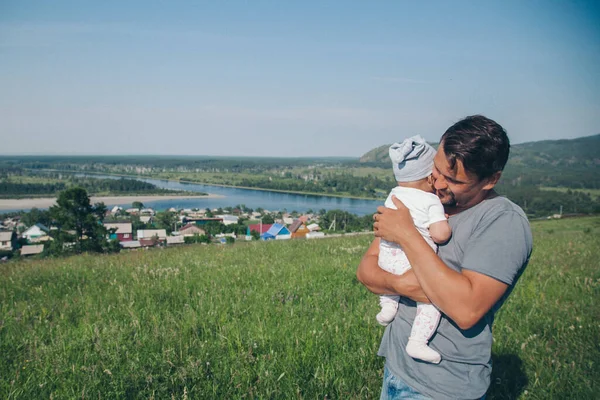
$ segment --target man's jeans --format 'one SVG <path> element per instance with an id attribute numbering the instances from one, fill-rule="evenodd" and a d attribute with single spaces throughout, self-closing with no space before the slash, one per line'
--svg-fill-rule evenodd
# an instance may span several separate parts
<path id="1" fill-rule="evenodd" d="M 391 373 L 387 367 L 384 367 L 384 374 L 383 383 L 380 400 L 433 400 L 432 398 L 418 392 L 409 386 L 403 381 Z M 486 395 L 484 395 L 480 400 L 484 400 Z"/>

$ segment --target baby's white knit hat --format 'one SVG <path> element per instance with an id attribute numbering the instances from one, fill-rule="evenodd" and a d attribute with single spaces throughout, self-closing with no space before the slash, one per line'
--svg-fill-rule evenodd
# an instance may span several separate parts
<path id="1" fill-rule="evenodd" d="M 395 143 L 389 147 L 389 156 L 392 161 L 394 173 L 397 182 L 402 182 L 417 181 L 430 175 L 433 167 L 433 160 L 436 153 L 435 149 L 428 144 L 420 135 L 416 135 L 405 140 L 401 143 Z"/>

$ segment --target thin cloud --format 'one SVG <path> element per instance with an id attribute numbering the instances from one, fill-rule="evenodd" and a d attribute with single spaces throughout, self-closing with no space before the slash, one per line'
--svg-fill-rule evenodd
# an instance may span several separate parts
<path id="1" fill-rule="evenodd" d="M 272 38 L 232 35 L 193 29 L 172 29 L 150 28 L 142 26 L 134 26 L 118 23 L 0 23 L 0 47 L 47 47 L 59 44 L 71 43 L 75 40 L 82 39 L 87 41 L 91 38 L 102 38 L 111 37 L 120 39 L 133 38 L 144 40 L 153 40 L 160 39 L 176 41 L 190 41 L 194 42 L 201 41 L 212 43 L 218 42 L 224 44 L 236 43 L 246 45 L 259 41 L 268 43 L 277 40 Z"/>
<path id="2" fill-rule="evenodd" d="M 427 84 L 432 83 L 432 81 L 426 80 L 415 79 L 402 77 L 372 77 L 371 79 L 376 81 L 392 83 L 400 83 L 421 84 Z"/>

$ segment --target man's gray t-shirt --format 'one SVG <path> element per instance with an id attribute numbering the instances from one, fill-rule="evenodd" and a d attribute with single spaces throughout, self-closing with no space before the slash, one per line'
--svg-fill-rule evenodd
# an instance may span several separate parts
<path id="1" fill-rule="evenodd" d="M 459 272 L 466 269 L 489 276 L 510 286 L 505 294 L 477 324 L 468 330 L 462 330 L 444 315 L 429 345 L 441 354 L 442 360 L 438 365 L 415 360 L 406 353 L 405 348 L 416 313 L 416 303 L 402 296 L 396 318 L 386 329 L 377 355 L 386 357 L 386 365 L 390 371 L 420 393 L 438 399 L 476 399 L 482 397 L 489 387 L 491 371 L 492 325 L 495 313 L 510 293 L 529 260 L 532 248 L 532 237 L 528 221 L 522 209 L 504 197 L 494 197 L 449 218 L 453 236 L 448 243 L 439 247 L 438 254 L 447 266 Z"/>

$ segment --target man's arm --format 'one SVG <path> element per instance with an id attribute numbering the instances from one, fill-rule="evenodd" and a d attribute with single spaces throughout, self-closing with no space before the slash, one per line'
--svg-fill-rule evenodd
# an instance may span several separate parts
<path id="1" fill-rule="evenodd" d="M 425 294 L 436 307 L 450 318 L 462 329 L 468 329 L 477 323 L 503 295 L 509 286 L 486 275 L 464 269 L 461 274 L 453 270 L 444 263 L 424 240 L 419 232 L 415 228 L 408 210 L 400 200 L 392 198 L 397 210 L 383 207 L 379 207 L 374 226 L 375 236 L 397 243 L 401 246 L 410 262 L 415 275 Z"/>
<path id="2" fill-rule="evenodd" d="M 419 284 L 415 275 L 411 270 L 402 275 L 395 275 L 381 269 L 378 265 L 379 246 L 380 238 L 375 238 L 364 255 L 357 270 L 357 279 L 366 286 L 368 290 L 376 294 L 388 294 L 405 296 L 419 302 L 430 303 L 429 299 L 425 295 Z"/>

